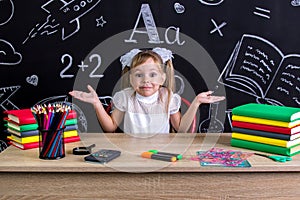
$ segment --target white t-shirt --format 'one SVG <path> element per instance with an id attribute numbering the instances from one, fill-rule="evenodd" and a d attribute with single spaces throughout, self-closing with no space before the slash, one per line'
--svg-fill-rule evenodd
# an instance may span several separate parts
<path id="1" fill-rule="evenodd" d="M 178 112 L 181 105 L 181 99 L 179 95 L 171 93 L 169 107 L 167 110 L 168 98 L 168 94 L 167 89 L 162 87 L 161 89 L 151 96 L 147 97 L 142 96 L 137 93 L 131 88 L 127 88 L 116 93 L 113 97 L 113 103 L 114 107 L 123 112 L 125 112 L 124 119 L 124 126 L 123 131 L 126 133 L 152 133 L 150 134 L 159 133 L 169 133 L 170 126 L 169 119 L 171 114 Z"/>

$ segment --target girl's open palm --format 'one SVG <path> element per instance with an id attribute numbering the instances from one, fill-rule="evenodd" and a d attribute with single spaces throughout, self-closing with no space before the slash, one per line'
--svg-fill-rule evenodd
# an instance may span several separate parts
<path id="1" fill-rule="evenodd" d="M 221 101 L 225 99 L 225 97 L 223 96 L 214 96 L 210 95 L 214 92 L 212 91 L 206 91 L 208 92 L 203 92 L 199 94 L 198 94 L 196 98 L 199 103 L 213 103 Z"/>
<path id="2" fill-rule="evenodd" d="M 68 93 L 72 96 L 77 99 L 81 100 L 81 101 L 93 104 L 97 103 L 99 100 L 98 96 L 95 90 L 89 85 L 87 87 L 89 91 L 90 92 L 86 92 L 74 90 Z"/>

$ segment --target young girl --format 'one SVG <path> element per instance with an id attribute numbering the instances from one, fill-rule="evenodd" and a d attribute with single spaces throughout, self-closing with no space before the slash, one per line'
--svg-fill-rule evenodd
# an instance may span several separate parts
<path id="1" fill-rule="evenodd" d="M 89 84 L 87 87 L 90 92 L 72 91 L 69 94 L 82 101 L 90 103 L 94 106 L 97 116 L 102 128 L 106 132 L 114 132 L 124 119 L 124 125 L 123 132 L 128 133 L 169 133 L 170 129 L 170 121 L 173 128 L 178 132 L 187 132 L 201 103 L 212 103 L 226 99 L 222 96 L 212 96 L 212 91 L 203 92 L 197 95 L 184 115 L 182 117 L 179 110 L 181 105 L 181 99 L 179 95 L 174 93 L 175 88 L 174 71 L 172 61 L 172 52 L 163 48 L 155 48 L 151 50 L 143 50 L 133 49 L 128 53 L 121 57 L 122 69 L 122 81 L 123 89 L 113 96 L 113 102 L 114 108 L 111 115 L 106 112 L 95 91 Z"/>

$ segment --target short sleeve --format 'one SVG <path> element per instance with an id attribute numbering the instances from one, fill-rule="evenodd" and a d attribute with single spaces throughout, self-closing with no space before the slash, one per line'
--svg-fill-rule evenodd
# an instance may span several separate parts
<path id="1" fill-rule="evenodd" d="M 177 94 L 173 94 L 170 102 L 170 114 L 174 114 L 174 113 L 178 112 L 181 106 L 181 97 Z"/>
<path id="2" fill-rule="evenodd" d="M 119 110 L 123 112 L 124 112 L 127 110 L 127 106 L 128 104 L 127 103 L 128 99 L 126 97 L 126 93 L 123 91 L 118 91 L 120 92 L 116 92 L 112 99 L 113 103 L 113 106 Z"/>

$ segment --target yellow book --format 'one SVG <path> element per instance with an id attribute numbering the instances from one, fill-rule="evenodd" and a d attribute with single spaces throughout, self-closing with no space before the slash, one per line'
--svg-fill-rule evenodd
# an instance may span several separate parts
<path id="1" fill-rule="evenodd" d="M 78 134 L 77 130 L 72 130 L 68 131 L 65 131 L 64 134 L 64 138 L 76 136 L 78 136 Z"/>
<path id="2" fill-rule="evenodd" d="M 11 139 L 16 142 L 23 144 L 27 143 L 38 142 L 39 140 L 39 135 L 24 137 L 18 137 L 17 135 L 11 134 Z M 77 130 L 72 130 L 68 131 L 65 131 L 64 134 L 64 138 L 71 137 L 79 135 L 78 134 Z"/>
<path id="3" fill-rule="evenodd" d="M 265 137 L 259 136 L 250 135 L 246 134 L 233 132 L 232 134 L 232 138 L 238 139 L 255 142 L 266 144 L 283 147 L 288 148 L 292 147 L 296 145 L 300 144 L 300 138 L 295 139 L 290 141 L 277 139 Z"/>
<path id="4" fill-rule="evenodd" d="M 19 137 L 13 134 L 12 133 L 11 138 L 12 140 L 16 142 L 24 144 L 25 143 L 39 142 L 39 135 L 24 137 Z"/>
<path id="5" fill-rule="evenodd" d="M 292 122 L 288 122 L 272 120 L 259 118 L 249 117 L 246 116 L 232 115 L 232 119 L 233 121 L 250 122 L 248 123 L 262 124 L 274 126 L 276 126 L 290 128 L 294 127 L 300 124 L 300 120 L 296 120 Z"/>

